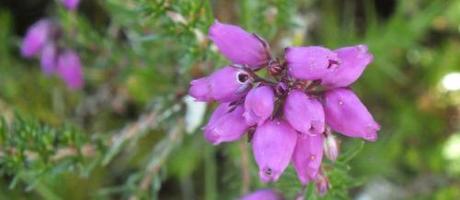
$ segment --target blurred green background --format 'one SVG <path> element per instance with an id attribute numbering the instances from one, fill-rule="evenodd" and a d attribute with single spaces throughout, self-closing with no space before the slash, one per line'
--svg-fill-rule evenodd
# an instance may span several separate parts
<path id="1" fill-rule="evenodd" d="M 0 133 L 0 199 L 234 199 L 249 191 L 264 187 L 272 187 L 282 192 L 290 199 L 297 194 L 299 184 L 292 169 L 288 169 L 277 184 L 264 185 L 259 182 L 249 144 L 243 141 L 214 147 L 204 141 L 201 130 L 196 126 L 205 121 L 213 105 L 209 105 L 203 117 L 204 106 L 184 100 L 190 79 L 209 74 L 212 70 L 228 63 L 206 38 L 207 29 L 214 19 L 238 25 L 267 39 L 276 55 L 280 56 L 284 47 L 292 45 L 320 45 L 332 48 L 363 43 L 368 45 L 375 59 L 353 87 L 382 127 L 377 143 L 365 143 L 356 139 L 340 137 L 341 154 L 337 163 L 325 161 L 323 165 L 331 182 L 331 189 L 324 199 L 460 199 L 460 0 L 257 0 L 83 0 L 77 12 L 67 12 L 58 1 L 44 0 L 1 0 L 0 5 L 0 114 L 2 118 Z M 38 59 L 23 59 L 19 53 L 19 45 L 27 27 L 43 17 L 52 18 L 62 25 L 65 45 L 74 49 L 80 54 L 84 68 L 86 87 L 77 91 L 69 91 L 57 77 L 42 75 Z M 307 199 L 319 199 L 311 185 L 306 192 Z"/>

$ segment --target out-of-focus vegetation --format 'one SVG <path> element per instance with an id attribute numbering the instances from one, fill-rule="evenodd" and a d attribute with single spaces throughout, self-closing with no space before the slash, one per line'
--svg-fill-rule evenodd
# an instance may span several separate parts
<path id="1" fill-rule="evenodd" d="M 286 45 L 322 45 L 333 48 L 360 43 L 367 44 L 375 59 L 353 87 L 382 126 L 379 140 L 373 144 L 341 137 L 341 154 L 337 163 L 325 162 L 323 166 L 328 173 L 332 187 L 324 199 L 460 199 L 460 77 L 452 73 L 460 73 L 460 0 L 321 0 L 271 0 L 267 1 L 239 0 L 106 0 L 83 0 L 77 13 L 68 12 L 55 0 L 8 0 L 0 2 L 0 114 L 2 118 L 0 133 L 0 199 L 204 199 L 232 199 L 260 187 L 274 187 L 292 198 L 299 190 L 299 184 L 292 169 L 288 169 L 277 184 L 266 185 L 260 184 L 249 146 L 245 140 L 215 147 L 205 142 L 200 129 L 192 125 L 205 121 L 201 114 L 203 106 L 184 100 L 189 81 L 228 63 L 216 51 L 206 36 L 208 27 L 215 19 L 239 25 L 266 38 L 274 51 L 280 54 Z M 51 17 L 62 25 L 66 45 L 76 50 L 82 58 L 86 84 L 82 90 L 70 92 L 58 78 L 41 74 L 38 60 L 20 58 L 19 45 L 26 28 L 41 17 Z M 306 191 L 308 199 L 318 199 L 310 185 Z"/>

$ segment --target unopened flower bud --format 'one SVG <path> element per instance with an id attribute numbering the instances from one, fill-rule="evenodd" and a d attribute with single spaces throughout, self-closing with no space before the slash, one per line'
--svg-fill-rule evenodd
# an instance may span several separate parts
<path id="1" fill-rule="evenodd" d="M 336 161 L 337 158 L 339 153 L 339 148 L 335 136 L 331 134 L 333 133 L 328 133 L 330 134 L 326 134 L 324 145 L 324 151 L 327 158 L 332 161 Z"/>
<path id="2" fill-rule="evenodd" d="M 324 132 L 325 122 L 324 110 L 320 102 L 316 98 L 309 96 L 303 92 L 299 90 L 292 90 L 288 95 L 284 107 L 284 115 L 287 121 L 292 127 L 301 133 L 304 134 L 316 135 Z"/>
<path id="3" fill-rule="evenodd" d="M 285 67 L 278 59 L 272 59 L 274 60 L 270 60 L 269 64 L 268 62 L 268 66 L 267 68 L 268 72 L 272 75 L 277 75 L 281 74 Z"/>
<path id="4" fill-rule="evenodd" d="M 288 91 L 288 86 L 287 84 L 283 82 L 279 82 L 275 87 L 275 91 L 276 95 L 282 97 L 280 96 L 285 96 L 285 95 Z"/>

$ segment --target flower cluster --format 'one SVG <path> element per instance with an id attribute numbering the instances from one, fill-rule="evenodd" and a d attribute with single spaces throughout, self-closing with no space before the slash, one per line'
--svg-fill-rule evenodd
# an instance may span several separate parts
<path id="1" fill-rule="evenodd" d="M 320 168 L 324 152 L 329 159 L 335 160 L 339 152 L 331 129 L 344 135 L 372 141 L 377 140 L 377 132 L 380 128 L 364 105 L 348 86 L 358 79 L 373 58 L 364 44 L 332 50 L 318 46 L 292 47 L 286 48 L 282 59 L 272 57 L 269 51 L 269 45 L 259 36 L 249 33 L 237 26 L 216 22 L 210 27 L 209 36 L 222 54 L 233 63 L 214 72 L 210 76 L 192 80 L 189 94 L 197 100 L 207 102 L 216 101 L 220 103 L 203 129 L 205 138 L 214 145 L 237 140 L 248 132 L 254 156 L 259 168 L 259 176 L 263 182 L 276 181 L 291 162 L 302 185 L 314 180 L 320 192 L 327 190 L 328 183 Z M 259 72 L 263 69 L 268 70 L 267 77 L 261 77 Z"/>
<path id="2" fill-rule="evenodd" d="M 41 19 L 31 26 L 28 30 L 21 44 L 21 53 L 23 57 L 28 58 L 39 56 L 43 73 L 47 75 L 56 74 L 65 82 L 70 89 L 78 89 L 82 87 L 84 83 L 81 63 L 78 54 L 74 51 L 68 48 L 62 47 L 63 42 L 60 42 L 62 31 L 57 23 L 48 19 Z M 63 0 L 62 4 L 70 10 L 76 9 L 79 0 Z"/>

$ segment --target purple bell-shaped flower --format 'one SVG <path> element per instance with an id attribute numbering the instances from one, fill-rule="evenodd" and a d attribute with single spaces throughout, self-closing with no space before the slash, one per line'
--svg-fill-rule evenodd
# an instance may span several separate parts
<path id="1" fill-rule="evenodd" d="M 22 42 L 21 49 L 21 55 L 27 58 L 34 56 L 40 53 L 45 45 L 49 38 L 51 33 L 52 25 L 51 21 L 44 19 L 42 19 L 31 26 L 28 30 Z"/>
<path id="2" fill-rule="evenodd" d="M 320 102 L 315 97 L 309 96 L 303 92 L 299 90 L 294 90 L 289 93 L 284 105 L 284 114 L 285 118 L 293 128 L 303 134 L 317 135 L 323 133 L 325 129 L 325 120 L 324 111 L 322 106 Z"/>
<path id="3" fill-rule="evenodd" d="M 249 125 L 253 125 L 257 124 L 260 125 L 268 119 L 272 114 L 274 109 L 275 97 L 274 92 L 272 88 L 268 86 L 262 86 L 251 89 L 248 93 L 245 99 L 244 105 L 245 111 L 243 115 L 246 121 Z"/>
<path id="4" fill-rule="evenodd" d="M 224 103 L 219 105 L 212 115 L 208 123 L 204 128 L 204 135 L 206 139 L 210 142 L 215 145 L 219 144 L 223 142 L 228 142 L 237 140 L 241 138 L 249 127 L 242 116 L 244 110 L 242 106 L 231 107 L 229 103 Z"/>
<path id="5" fill-rule="evenodd" d="M 291 128 L 289 124 L 280 120 L 274 120 L 272 121 L 268 121 L 263 124 L 258 126 L 252 139 L 252 147 L 254 156 L 259 168 L 259 175 L 262 181 L 265 182 L 276 181 L 287 167 L 290 161 L 296 144 L 297 136 L 295 130 Z"/>
<path id="6" fill-rule="evenodd" d="M 304 137 L 298 137 L 297 142 L 292 158 L 293 165 L 297 173 L 298 177 L 302 184 L 306 184 L 310 181 L 316 179 L 317 173 L 318 175 L 323 155 L 323 134 L 317 135 L 307 135 Z"/>
<path id="7" fill-rule="evenodd" d="M 379 124 L 374 120 L 372 116 L 356 95 L 351 90 L 343 88 L 338 88 L 326 92 L 324 106 L 326 119 L 326 123 L 334 130 L 347 136 L 362 138 L 369 141 L 375 141 L 377 138 L 377 132 L 380 128 Z"/>
<path id="8" fill-rule="evenodd" d="M 57 71 L 59 76 L 66 82 L 67 86 L 71 89 L 78 89 L 82 87 L 84 83 L 83 76 L 82 66 L 81 65 L 79 56 L 74 51 L 70 50 L 66 50 L 66 51 L 59 55 L 57 63 Z"/>
<path id="9" fill-rule="evenodd" d="M 210 38 L 218 48 L 221 53 L 229 60 L 236 64 L 241 64 L 248 65 L 252 69 L 256 69 L 269 62 L 270 58 L 270 54 L 268 50 L 268 46 L 266 42 L 255 34 L 249 33 L 239 27 L 234 25 L 224 24 L 216 20 L 209 30 L 209 36 Z"/>
<path id="10" fill-rule="evenodd" d="M 207 101 L 216 100 L 220 102 L 228 102 L 236 100 L 242 97 L 247 91 L 250 87 L 252 79 L 249 73 L 242 69 L 231 66 L 227 66 L 216 71 L 209 76 L 191 81 L 191 86 L 189 92 L 190 95 L 199 101 Z"/>

